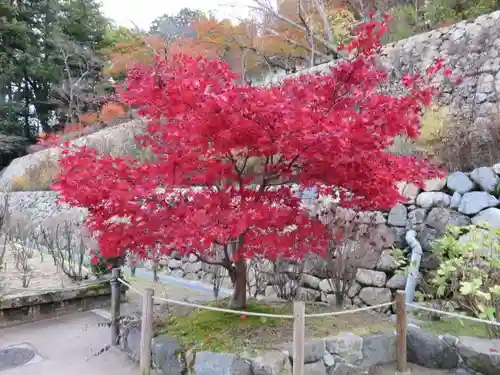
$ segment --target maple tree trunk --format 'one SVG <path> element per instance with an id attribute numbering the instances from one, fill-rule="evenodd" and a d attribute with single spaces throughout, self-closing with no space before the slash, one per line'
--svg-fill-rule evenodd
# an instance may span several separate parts
<path id="1" fill-rule="evenodd" d="M 241 258 L 235 262 L 235 272 L 234 289 L 232 297 L 229 304 L 229 308 L 237 310 L 246 309 L 246 301 L 247 295 L 246 291 L 247 287 L 247 268 L 245 260 Z"/>

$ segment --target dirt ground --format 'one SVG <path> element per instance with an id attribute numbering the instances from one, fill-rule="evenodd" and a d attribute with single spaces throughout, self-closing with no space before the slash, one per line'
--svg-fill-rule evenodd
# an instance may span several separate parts
<path id="1" fill-rule="evenodd" d="M 78 284 L 67 277 L 59 268 L 54 265 L 53 259 L 50 254 L 40 252 L 36 249 L 26 248 L 20 244 L 7 244 L 5 247 L 5 252 L 0 275 L 2 279 L 0 281 L 2 289 L 0 295 L 16 294 L 17 295 L 42 290 L 60 289 L 77 286 Z M 88 270 L 84 267 L 81 275 L 88 275 Z"/>

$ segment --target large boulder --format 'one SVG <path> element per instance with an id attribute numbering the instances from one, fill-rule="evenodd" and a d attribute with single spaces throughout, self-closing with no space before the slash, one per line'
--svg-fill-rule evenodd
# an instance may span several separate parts
<path id="1" fill-rule="evenodd" d="M 451 202 L 451 196 L 445 193 L 441 192 L 424 192 L 419 194 L 416 201 L 417 206 L 424 208 L 439 207 L 448 207 Z"/>
<path id="2" fill-rule="evenodd" d="M 325 353 L 325 341 L 321 339 L 315 340 L 307 341 L 304 346 L 304 363 L 313 363 L 318 361 L 322 359 Z M 294 350 L 293 345 L 287 347 L 288 353 L 289 351 L 290 358 L 293 362 Z"/>
<path id="3" fill-rule="evenodd" d="M 152 363 L 154 367 L 160 375 L 183 375 L 185 370 L 185 363 L 186 363 L 183 349 L 176 339 L 164 335 L 153 338 L 152 343 Z"/>
<path id="4" fill-rule="evenodd" d="M 407 215 L 407 207 L 402 204 L 398 203 L 391 209 L 388 216 L 387 223 L 392 226 L 406 227 Z"/>
<path id="5" fill-rule="evenodd" d="M 410 362 L 429 368 L 450 369 L 456 368 L 459 362 L 459 358 L 454 347 L 447 342 L 421 329 L 415 327 L 409 326 L 407 333 L 407 355 Z"/>
<path id="6" fill-rule="evenodd" d="M 458 353 L 469 368 L 485 375 L 496 375 L 500 374 L 500 339 L 485 339 L 470 337 L 460 337 L 457 346 Z"/>
<path id="7" fill-rule="evenodd" d="M 363 355 L 363 360 L 362 367 L 368 367 L 392 363 L 396 360 L 396 335 L 392 332 L 383 332 L 385 333 L 363 337 L 363 347 L 362 351 Z"/>
<path id="8" fill-rule="evenodd" d="M 386 276 L 385 272 L 371 270 L 359 268 L 356 273 L 356 281 L 361 284 L 370 286 L 383 287 L 386 282 Z"/>
<path id="9" fill-rule="evenodd" d="M 355 335 L 352 333 L 341 333 L 341 334 L 334 336 L 329 337 L 325 339 L 325 346 L 327 351 L 332 354 L 342 358 L 348 362 L 355 364 L 359 364 L 362 362 L 363 356 L 362 350 L 363 346 L 363 339 L 359 336 Z"/>
<path id="10" fill-rule="evenodd" d="M 460 194 L 466 193 L 470 191 L 474 188 L 474 184 L 465 173 L 461 172 L 453 172 L 448 176 L 447 181 L 447 187 L 451 190 Z"/>
<path id="11" fill-rule="evenodd" d="M 441 207 L 433 207 L 429 213 L 424 223 L 429 227 L 435 229 L 440 233 L 444 233 L 447 226 L 466 226 L 471 224 L 471 219 L 467 216 L 456 212 L 447 208 Z"/>
<path id="12" fill-rule="evenodd" d="M 481 189 L 487 192 L 494 190 L 499 180 L 499 178 L 496 174 L 493 168 L 487 167 L 481 167 L 473 170 L 470 175 L 471 179 L 481 187 Z"/>
<path id="13" fill-rule="evenodd" d="M 262 355 L 257 357 L 252 360 L 251 368 L 254 375 L 292 375 L 292 368 L 290 360 L 287 352 L 279 351 L 271 351 L 265 353 Z"/>
<path id="14" fill-rule="evenodd" d="M 386 288 L 366 287 L 359 292 L 359 298 L 366 304 L 370 306 L 391 302 L 392 296 L 390 289 Z"/>
<path id="15" fill-rule="evenodd" d="M 496 208 L 489 208 L 485 210 L 476 215 L 472 218 L 472 223 L 475 224 L 485 224 L 492 228 L 500 228 L 500 209 Z"/>
<path id="16" fill-rule="evenodd" d="M 486 192 L 469 192 L 464 194 L 460 202 L 458 210 L 461 213 L 468 215 L 474 215 L 487 208 L 496 206 L 500 203 L 497 198 L 490 194 Z"/>
<path id="17" fill-rule="evenodd" d="M 141 120 L 135 120 L 121 124 L 106 128 L 95 133 L 74 140 L 70 143 L 78 147 L 84 145 L 95 148 L 105 154 L 110 154 L 114 156 L 123 156 L 128 155 L 136 149 L 136 144 L 135 137 L 140 134 L 145 130 L 145 122 Z M 25 176 L 30 170 L 46 168 L 47 162 L 56 162 L 60 156 L 60 150 L 57 148 L 48 148 L 25 156 L 19 157 L 11 162 L 4 170 L 0 177 L 0 192 L 11 192 L 15 177 Z"/>
<path id="18" fill-rule="evenodd" d="M 198 352 L 197 351 L 194 362 L 188 372 L 189 375 L 252 375 L 251 362 L 234 354 L 228 353 Z"/>

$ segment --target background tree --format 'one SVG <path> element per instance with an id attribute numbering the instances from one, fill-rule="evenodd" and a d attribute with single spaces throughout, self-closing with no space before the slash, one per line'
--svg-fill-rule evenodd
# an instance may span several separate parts
<path id="1" fill-rule="evenodd" d="M 2 99 L 1 110 L 5 115 L 4 131 L 22 135 L 34 141 L 41 126 L 44 131 L 51 131 L 53 125 L 57 122 L 56 112 L 65 112 L 64 103 L 54 98 L 55 89 L 66 77 L 62 72 L 65 68 L 65 58 L 61 55 L 60 44 L 72 45 L 98 58 L 97 50 L 102 48 L 104 32 L 108 22 L 99 11 L 99 2 L 92 0 L 37 0 L 7 1 L 0 1 L 0 9 L 5 17 L 6 23 L 2 22 L 0 54 L 2 69 L 0 76 Z M 97 64 L 87 78 L 96 81 L 101 79 Z"/>

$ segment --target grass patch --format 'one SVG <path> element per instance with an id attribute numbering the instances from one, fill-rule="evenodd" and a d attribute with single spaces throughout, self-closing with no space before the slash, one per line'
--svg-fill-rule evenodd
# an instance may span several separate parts
<path id="1" fill-rule="evenodd" d="M 456 336 L 467 336 L 483 338 L 490 338 L 488 331 L 487 326 L 484 324 L 457 319 L 449 318 L 451 319 L 435 320 L 427 321 L 423 323 L 423 327 L 433 333 L 438 335 L 447 333 Z"/>
<path id="2" fill-rule="evenodd" d="M 248 316 L 243 317 L 239 315 L 199 309 L 195 309 L 185 316 L 170 316 L 166 318 L 163 325 L 157 330 L 156 334 L 167 334 L 178 339 L 187 348 L 195 347 L 199 350 L 218 352 L 252 352 L 258 350 L 268 350 L 280 348 L 293 341 L 293 319 L 282 319 Z M 318 337 L 324 337 L 344 331 L 353 332 L 360 335 L 372 333 L 381 329 L 394 329 L 394 324 L 386 317 L 375 313 L 363 312 L 333 317 L 306 319 L 306 334 L 307 338 Z M 293 308 L 291 304 L 285 303 L 260 303 L 256 301 L 249 301 L 246 311 L 273 314 L 292 314 Z M 305 313 L 312 313 L 332 311 L 332 307 L 321 305 L 308 305 Z M 223 300 L 217 304 L 213 303 L 210 305 L 223 307 L 228 306 Z"/>

